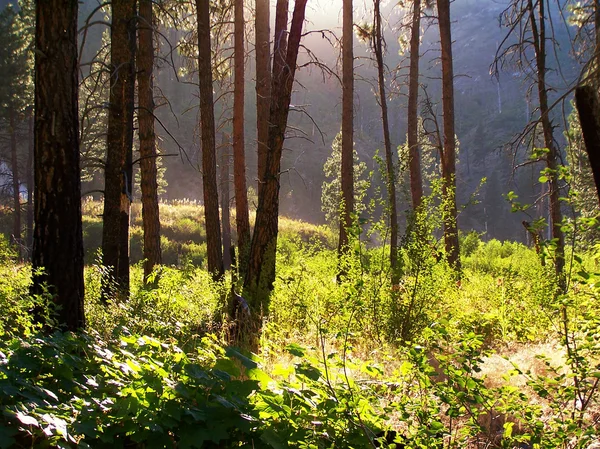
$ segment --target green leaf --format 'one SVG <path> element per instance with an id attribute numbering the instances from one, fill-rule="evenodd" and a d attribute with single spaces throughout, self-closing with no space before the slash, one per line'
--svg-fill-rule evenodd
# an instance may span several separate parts
<path id="1" fill-rule="evenodd" d="M 228 374 L 232 377 L 240 377 L 241 373 L 240 369 L 234 361 L 228 358 L 222 358 L 218 359 L 214 366 L 215 370 L 220 370 Z"/>
<path id="2" fill-rule="evenodd" d="M 291 343 L 286 346 L 285 350 L 291 354 L 298 357 L 304 357 L 306 352 L 305 348 L 297 344 L 293 343 Z"/>
<path id="3" fill-rule="evenodd" d="M 228 357 L 232 357 L 237 359 L 241 362 L 244 367 L 248 369 L 257 368 L 258 366 L 257 362 L 250 358 L 254 356 L 252 354 L 246 355 L 242 353 L 240 349 L 233 347 L 226 347 L 225 353 Z"/>
<path id="4" fill-rule="evenodd" d="M 263 432 L 261 436 L 261 440 L 268 444 L 270 446 L 275 449 L 285 449 L 288 447 L 287 442 L 283 441 L 275 432 L 275 431 L 270 428 Z"/>
<path id="5" fill-rule="evenodd" d="M 318 369 L 306 362 L 296 365 L 296 373 L 304 376 L 312 380 L 316 381 L 320 379 L 322 373 Z"/>

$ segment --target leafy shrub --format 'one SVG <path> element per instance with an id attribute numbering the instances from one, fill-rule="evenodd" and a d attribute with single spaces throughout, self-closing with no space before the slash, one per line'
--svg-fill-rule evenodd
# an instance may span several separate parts
<path id="1" fill-rule="evenodd" d="M 459 233 L 459 246 L 461 254 L 461 257 L 468 257 L 472 255 L 480 246 L 481 242 L 479 234 L 475 231 L 471 231 L 467 233 Z"/>

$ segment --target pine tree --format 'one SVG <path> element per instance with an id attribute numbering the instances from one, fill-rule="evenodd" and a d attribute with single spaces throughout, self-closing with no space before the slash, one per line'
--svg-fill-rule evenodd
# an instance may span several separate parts
<path id="1" fill-rule="evenodd" d="M 354 176 L 353 172 L 354 166 L 353 162 L 354 142 L 354 62 L 353 41 L 354 37 L 353 8 L 353 0 L 344 0 L 342 8 L 343 12 L 342 45 L 342 106 L 341 155 L 340 174 L 343 206 L 340 210 L 338 252 L 338 257 L 342 256 L 346 251 L 349 241 L 349 230 L 352 225 L 352 215 L 354 211 Z"/>
<path id="2" fill-rule="evenodd" d="M 202 172 L 204 205 L 207 241 L 207 255 L 208 269 L 214 279 L 218 280 L 222 278 L 224 272 L 223 265 L 221 232 L 220 228 L 216 162 L 215 125 L 213 95 L 213 80 L 211 62 L 211 38 L 210 23 L 209 0 L 196 0 L 198 35 L 198 75 L 200 95 L 200 118 L 202 149 Z"/>
<path id="3" fill-rule="evenodd" d="M 58 307 L 58 322 L 72 331 L 85 327 L 84 304 L 84 268 L 79 164 L 78 111 L 77 22 L 78 0 L 38 0 L 36 4 L 35 73 L 35 225 L 32 260 L 33 280 L 30 293 L 37 295 L 43 294 L 47 288 Z"/>
<path id="4" fill-rule="evenodd" d="M 444 221 L 444 235 L 446 254 L 449 264 L 459 273 L 461 271 L 458 234 L 457 219 L 455 166 L 456 162 L 456 142 L 454 118 L 454 82 L 452 52 L 451 23 L 450 18 L 450 0 L 437 0 L 439 29 L 440 33 L 442 70 L 443 140 L 441 159 L 443 183 Z"/>
<path id="5" fill-rule="evenodd" d="M 103 299 L 107 300 L 110 293 L 110 283 L 114 281 L 119 295 L 129 296 L 129 226 L 132 195 L 133 176 L 132 161 L 135 66 L 136 38 L 136 0 L 112 0 L 111 52 L 111 82 L 107 137 L 107 155 L 105 169 L 103 226 L 102 243 L 103 263 L 110 277 L 103 280 Z"/>
<path id="6" fill-rule="evenodd" d="M 140 20 L 138 32 L 138 69 L 137 73 L 138 87 L 138 99 L 139 105 L 138 116 L 140 151 L 140 168 L 142 203 L 142 214 L 144 241 L 143 247 L 144 265 L 144 282 L 147 283 L 155 267 L 162 263 L 162 258 L 160 240 L 160 225 L 158 195 L 156 136 L 154 130 L 154 94 L 153 87 L 154 47 L 153 43 L 154 19 L 152 0 L 139 0 L 139 12 Z"/>
<path id="7" fill-rule="evenodd" d="M 295 74 L 307 0 L 296 0 L 288 37 L 287 33 L 288 13 L 288 0 L 277 0 L 276 14 L 271 95 L 270 122 L 267 159 L 264 184 L 259 199 L 247 273 L 244 284 L 245 289 L 251 294 L 254 309 L 256 314 L 268 312 L 268 296 L 273 287 L 275 279 L 276 254 L 278 231 L 279 209 L 280 174 L 281 159 Z"/>
<path id="8" fill-rule="evenodd" d="M 13 210 L 13 227 L 11 240 L 20 258 L 21 255 L 22 241 L 20 175 L 20 165 L 18 147 L 18 137 L 19 129 L 30 113 L 32 109 L 31 73 L 28 49 L 30 45 L 30 37 L 21 17 L 12 6 L 8 5 L 0 14 L 0 58 L 0 121 L 8 131 L 10 155 L 6 158 L 7 165 L 11 167 Z"/>

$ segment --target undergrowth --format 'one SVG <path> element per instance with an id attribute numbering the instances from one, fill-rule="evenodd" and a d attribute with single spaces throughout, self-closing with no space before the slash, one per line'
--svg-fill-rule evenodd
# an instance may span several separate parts
<path id="1" fill-rule="evenodd" d="M 346 275 L 336 283 L 337 257 L 328 230 L 301 223 L 288 223 L 279 240 L 277 278 L 268 317 L 264 317 L 260 355 L 227 346 L 226 299 L 231 282 L 214 283 L 195 257 L 159 267 L 157 288 L 143 287 L 140 265 L 132 267 L 132 290 L 129 298 L 100 303 L 100 264 L 86 267 L 86 333 L 47 333 L 30 318 L 32 309 L 48 305 L 48 297 L 29 297 L 30 269 L 17 263 L 5 239 L 0 242 L 0 395 L 0 447 L 281 448 L 350 448 L 391 447 L 395 444 L 415 448 L 587 448 L 599 432 L 600 339 L 598 251 L 574 255 L 569 292 L 559 295 L 551 267 L 543 266 L 535 251 L 517 243 L 485 242 L 475 235 L 462 236 L 464 270 L 459 280 L 435 251 L 439 243 L 430 232 L 428 240 L 405 238 L 401 250 L 400 283 L 391 284 L 385 245 L 377 247 L 367 244 L 370 237 L 355 231 L 352 249 L 343 261 Z M 514 364 L 502 372 L 485 369 L 494 354 L 519 346 L 533 346 L 545 341 L 554 343 L 563 357 L 539 357 L 539 371 Z M 196 236 L 195 226 L 186 219 L 195 209 L 179 212 L 166 208 L 178 236 Z"/>

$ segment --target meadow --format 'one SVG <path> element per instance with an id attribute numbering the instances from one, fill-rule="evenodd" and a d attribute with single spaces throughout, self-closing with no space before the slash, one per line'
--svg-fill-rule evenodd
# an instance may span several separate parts
<path id="1" fill-rule="evenodd" d="M 231 345 L 235 324 L 228 320 L 227 305 L 236 277 L 228 273 L 223 282 L 214 282 L 206 271 L 203 214 L 197 203 L 161 204 L 163 264 L 156 272 L 156 287 L 142 286 L 140 213 L 134 208 L 131 237 L 132 289 L 129 299 L 100 300 L 101 267 L 98 256 L 101 232 L 100 203 L 84 203 L 84 233 L 86 245 L 86 312 L 88 329 L 84 334 L 48 333 L 31 317 L 41 311 L 48 322 L 54 320 L 49 298 L 29 296 L 30 266 L 17 261 L 6 239 L 2 240 L 0 274 L 0 448 L 18 447 L 337 448 L 399 447 L 430 448 L 589 448 L 600 433 L 600 343 L 598 246 L 568 253 L 569 276 L 567 293 L 560 295 L 553 272 L 551 248 L 541 254 L 522 244 L 485 239 L 474 233 L 461 236 L 462 274 L 460 278 L 436 255 L 434 234 L 424 243 L 408 232 L 401 243 L 401 282 L 391 285 L 385 245 L 375 245 L 369 233 L 356 232 L 351 252 L 342 262 L 346 275 L 336 283 L 338 263 L 334 230 L 284 218 L 280 220 L 277 278 L 269 309 L 264 314 L 258 351 Z M 384 235 L 374 224 L 371 231 Z"/>

